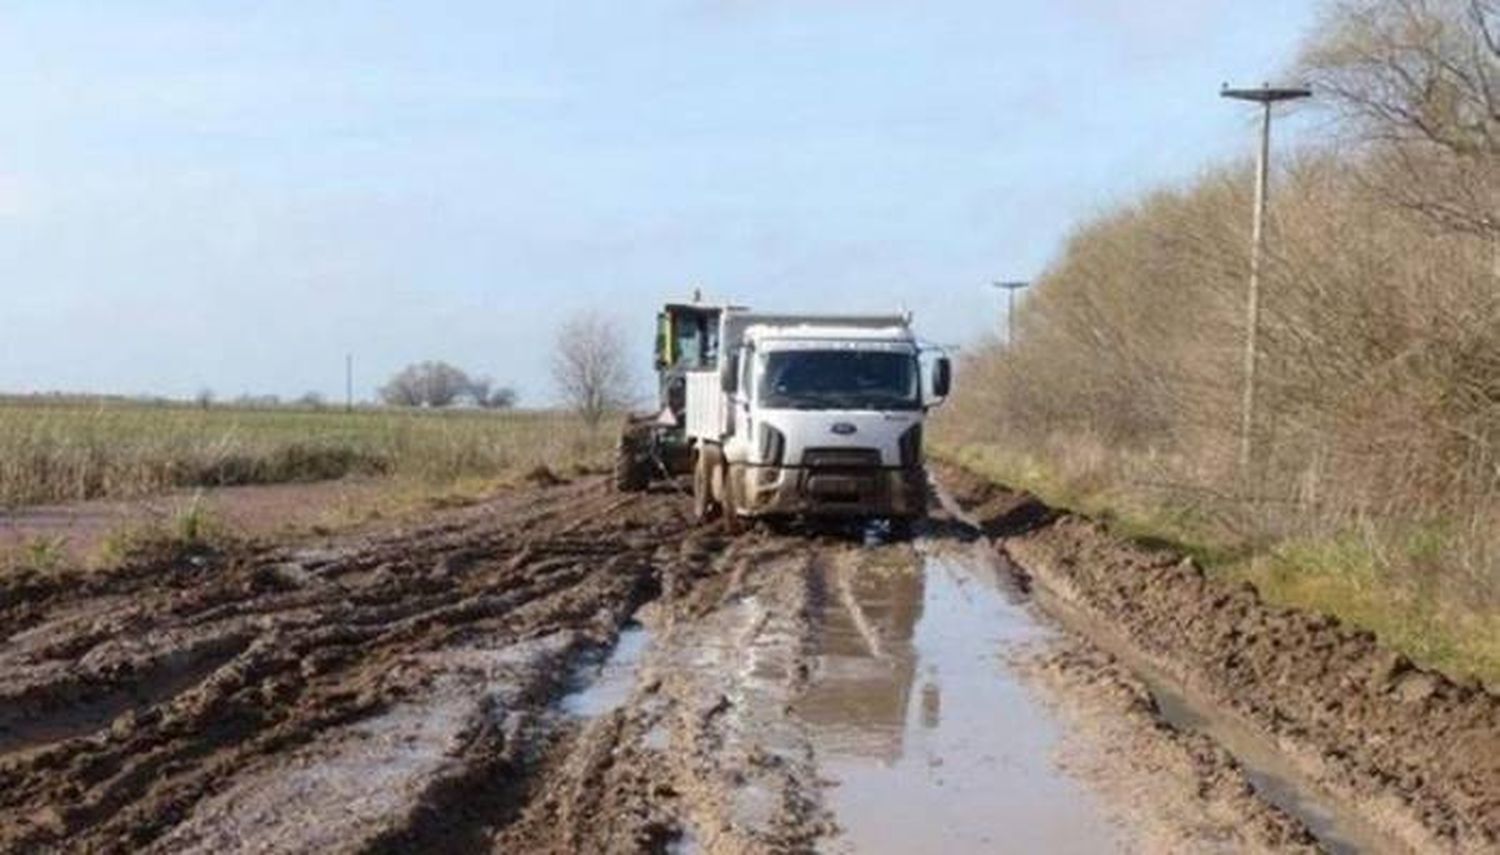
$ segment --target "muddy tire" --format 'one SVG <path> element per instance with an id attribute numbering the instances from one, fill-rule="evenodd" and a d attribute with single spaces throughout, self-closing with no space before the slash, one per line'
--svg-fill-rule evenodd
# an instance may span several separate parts
<path id="1" fill-rule="evenodd" d="M 692 488 L 694 520 L 700 524 L 709 522 L 717 515 L 718 507 L 712 496 L 712 462 L 706 454 L 701 452 L 694 455 L 693 478 Z"/>
<path id="2" fill-rule="evenodd" d="M 910 541 L 913 537 L 917 519 L 909 517 L 894 517 L 889 519 L 888 526 L 889 535 L 892 541 L 901 542 Z"/>
<path id="3" fill-rule="evenodd" d="M 645 438 L 642 432 L 627 428 L 621 434 L 617 446 L 614 464 L 614 485 L 619 492 L 642 492 L 648 487 L 650 480 L 650 462 L 649 453 L 645 447 Z"/>
<path id="4" fill-rule="evenodd" d="M 723 488 L 723 495 L 722 512 L 724 519 L 726 534 L 735 535 L 745 532 L 748 523 L 738 512 L 738 503 L 734 485 L 728 464 L 723 464 L 722 468 Z"/>

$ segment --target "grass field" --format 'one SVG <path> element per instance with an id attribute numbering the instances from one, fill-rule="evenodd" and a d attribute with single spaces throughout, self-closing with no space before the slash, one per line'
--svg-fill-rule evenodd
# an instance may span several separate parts
<path id="1" fill-rule="evenodd" d="M 100 498 L 131 498 L 179 488 L 323 480 L 351 475 L 386 475 L 437 483 L 472 477 L 499 477 L 539 465 L 560 469 L 604 464 L 615 437 L 609 425 L 591 433 L 572 415 L 548 412 L 418 411 L 215 407 L 207 409 L 175 404 L 142 404 L 113 400 L 96 401 L 0 398 L 0 508 Z"/>

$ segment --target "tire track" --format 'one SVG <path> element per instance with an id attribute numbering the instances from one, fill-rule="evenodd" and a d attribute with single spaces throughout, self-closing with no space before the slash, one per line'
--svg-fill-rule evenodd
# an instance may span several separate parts
<path id="1" fill-rule="evenodd" d="M 303 821 L 270 828 L 274 805 L 312 804 L 370 779 L 355 769 L 396 775 L 404 784 L 366 792 L 381 809 L 348 814 L 338 829 L 339 849 L 431 837 L 430 806 L 469 798 L 468 782 L 504 765 L 527 762 L 525 717 L 540 717 L 559 686 L 559 663 L 608 641 L 638 602 L 655 595 L 658 545 L 681 537 L 680 513 L 661 501 L 620 501 L 592 481 L 505 498 L 420 528 L 334 542 L 321 550 L 252 549 L 241 554 L 168 558 L 156 571 L 168 584 L 152 585 L 150 571 L 136 566 L 107 581 L 68 591 L 62 581 L 29 609 L 26 624 L 7 638 L 2 656 L 16 666 L 0 676 L 0 720 L 28 721 L 0 734 L 0 850 L 70 847 L 99 851 L 230 849 L 251 845 L 294 850 L 329 841 Z M 89 609 L 121 595 L 138 601 L 122 613 Z M 508 659 L 550 637 L 552 655 Z M 204 657 L 197 668 L 175 667 L 196 655 Z M 396 793 L 405 811 L 378 800 Z"/>

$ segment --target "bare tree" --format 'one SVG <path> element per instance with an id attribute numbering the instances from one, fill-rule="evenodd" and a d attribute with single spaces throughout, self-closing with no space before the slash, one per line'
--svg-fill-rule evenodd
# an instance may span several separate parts
<path id="1" fill-rule="evenodd" d="M 281 399 L 276 394 L 255 394 L 246 392 L 236 397 L 232 402 L 234 406 L 245 408 L 257 408 L 266 409 L 279 407 L 282 403 Z"/>
<path id="2" fill-rule="evenodd" d="M 1500 238 L 1500 57 L 1500 4 L 1492 0 L 1345 0 L 1334 5 L 1317 35 L 1302 52 L 1301 66 L 1323 102 L 1333 105 L 1357 138 L 1372 148 L 1367 163 L 1367 182 L 1390 201 L 1449 229 Z"/>
<path id="3" fill-rule="evenodd" d="M 509 387 L 499 387 L 491 390 L 480 402 L 481 406 L 490 409 L 508 409 L 515 406 L 518 396 L 515 390 Z"/>
<path id="4" fill-rule="evenodd" d="M 412 369 L 408 368 L 394 376 L 376 391 L 382 402 L 390 406 L 399 407 L 416 407 L 422 405 L 422 399 L 420 385 L 416 382 L 414 377 L 408 374 Z"/>
<path id="5" fill-rule="evenodd" d="M 486 407 L 493 385 L 493 380 L 486 376 L 475 376 L 470 378 L 464 394 L 468 396 L 476 406 Z"/>
<path id="6" fill-rule="evenodd" d="M 608 413 L 625 409 L 631 400 L 631 375 L 624 335 L 615 321 L 595 311 L 589 310 L 577 314 L 564 323 L 557 334 L 552 367 L 553 380 L 563 400 L 578 413 L 591 429 Z"/>
<path id="7" fill-rule="evenodd" d="M 445 362 L 437 361 L 425 361 L 408 366 L 394 376 L 379 391 L 380 396 L 388 405 L 412 407 L 416 406 L 441 407 L 450 405 L 460 397 L 470 392 L 473 382 L 465 372 Z"/>
<path id="8" fill-rule="evenodd" d="M 449 406 L 464 398 L 471 400 L 476 406 L 492 409 L 501 409 L 513 406 L 517 397 L 514 389 L 504 386 L 497 387 L 491 378 L 484 376 L 472 376 L 456 367 L 442 361 L 426 361 L 410 365 L 400 371 L 378 390 L 380 398 L 389 406 L 410 407 L 426 406 L 436 408 Z"/>
<path id="9" fill-rule="evenodd" d="M 504 386 L 496 387 L 493 380 L 486 376 L 479 376 L 471 379 L 465 394 L 472 399 L 474 405 L 487 409 L 506 409 L 514 406 L 517 396 L 514 389 Z"/>
<path id="10" fill-rule="evenodd" d="M 206 410 L 210 408 L 214 402 L 215 396 L 213 390 L 207 387 L 203 387 L 195 394 L 194 399 L 195 404 L 201 409 Z"/>

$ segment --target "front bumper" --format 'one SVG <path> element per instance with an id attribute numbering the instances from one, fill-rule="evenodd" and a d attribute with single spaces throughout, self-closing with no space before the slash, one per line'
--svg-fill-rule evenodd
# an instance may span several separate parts
<path id="1" fill-rule="evenodd" d="M 924 516 L 927 502 L 927 481 L 923 467 L 897 468 L 816 468 L 796 466 L 763 466 L 733 463 L 730 468 L 731 483 L 741 486 L 739 508 L 746 516 L 800 515 L 837 517 L 868 516 L 911 518 Z"/>

